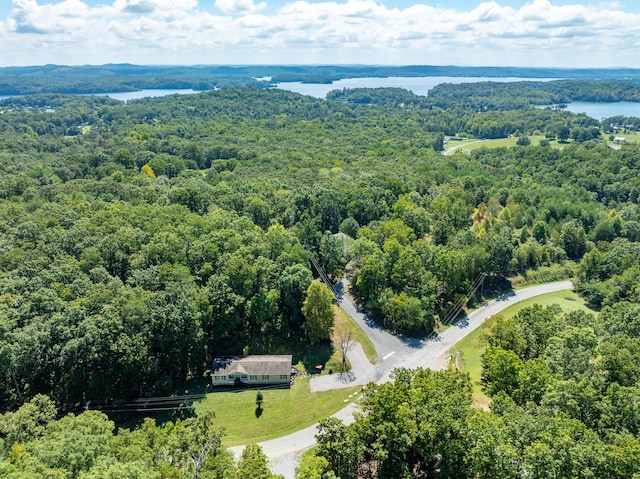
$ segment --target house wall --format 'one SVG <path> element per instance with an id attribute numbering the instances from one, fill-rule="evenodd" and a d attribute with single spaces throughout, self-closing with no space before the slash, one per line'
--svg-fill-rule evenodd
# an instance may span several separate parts
<path id="1" fill-rule="evenodd" d="M 246 380 L 246 384 L 251 385 L 261 385 L 284 384 L 289 384 L 290 380 L 290 375 L 249 375 Z M 235 375 L 231 378 L 227 376 L 214 374 L 212 377 L 212 386 L 232 386 L 235 381 Z"/>
<path id="2" fill-rule="evenodd" d="M 248 384 L 251 385 L 276 384 L 288 384 L 290 381 L 290 375 L 282 375 L 282 377 L 279 375 L 259 375 L 255 376 L 251 374 L 248 379 Z"/>
<path id="3" fill-rule="evenodd" d="M 230 380 L 227 376 L 223 375 L 212 375 L 212 385 L 216 386 L 227 385 L 232 385 L 234 381 L 235 380 Z"/>

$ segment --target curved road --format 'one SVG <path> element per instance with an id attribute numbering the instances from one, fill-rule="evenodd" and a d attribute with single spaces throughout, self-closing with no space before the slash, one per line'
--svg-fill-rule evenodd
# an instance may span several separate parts
<path id="1" fill-rule="evenodd" d="M 340 304 L 357 322 L 373 343 L 379 356 L 379 362 L 375 366 L 374 378 L 367 378 L 380 384 L 389 381 L 391 371 L 397 367 L 417 368 L 424 367 L 436 370 L 441 369 L 446 363 L 445 357 L 448 350 L 463 338 L 476 329 L 488 318 L 523 300 L 556 291 L 572 289 L 570 280 L 525 288 L 502 296 L 486 304 L 463 318 L 436 337 L 422 341 L 410 341 L 395 337 L 386 332 L 367 319 L 357 306 L 343 296 L 340 299 Z M 291 434 L 259 443 L 270 462 L 274 472 L 284 474 L 288 477 L 293 477 L 290 471 L 293 460 L 284 460 L 286 467 L 278 467 L 279 459 L 299 452 L 311 447 L 316 443 L 315 438 L 317 423 L 309 427 Z M 332 416 L 352 424 L 356 405 L 352 402 Z M 244 446 L 228 448 L 238 457 Z"/>
<path id="2" fill-rule="evenodd" d="M 352 349 L 347 353 L 353 369 L 349 375 L 342 375 L 338 374 L 318 376 L 312 378 L 310 386 L 313 392 L 347 387 L 372 382 L 377 382 L 382 379 L 387 372 L 399 366 L 427 342 L 423 340 L 409 339 L 398 336 L 394 336 L 369 319 L 360 308 L 356 305 L 348 294 L 342 293 L 348 288 L 348 281 L 344 279 L 334 287 L 338 295 L 338 304 L 351 316 L 373 344 L 379 361 L 374 365 L 369 362 L 359 343 L 354 343 Z"/>

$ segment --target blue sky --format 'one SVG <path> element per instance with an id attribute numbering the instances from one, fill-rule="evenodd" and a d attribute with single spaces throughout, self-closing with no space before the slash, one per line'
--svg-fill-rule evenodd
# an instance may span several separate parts
<path id="1" fill-rule="evenodd" d="M 462 10 L 468 10 L 472 9 L 482 2 L 477 0 L 472 1 L 466 0 L 448 0 L 443 1 L 431 0 L 420 1 L 414 0 L 387 0 L 377 2 L 392 8 L 405 8 L 420 3 L 427 5 Z M 585 0 L 581 1 L 567 0 L 560 0 L 552 2 L 556 6 L 577 4 L 596 6 L 607 4 L 617 3 L 623 10 L 631 12 L 636 12 L 640 11 L 640 1 L 633 1 L 605 2 L 598 0 Z M 528 0 L 506 0 L 497 2 L 501 5 L 519 8 L 531 2 Z M 267 10 L 271 11 L 276 10 L 286 4 L 291 3 L 284 0 L 273 0 L 267 2 Z M 0 0 L 0 15 L 5 16 L 11 11 L 11 1 L 7 0 Z M 204 9 L 209 10 L 215 9 L 213 0 L 209 1 L 198 0 L 199 6 Z M 84 3 L 91 6 L 110 4 L 111 2 L 103 0 L 86 0 Z M 52 0 L 38 2 L 42 5 L 60 3 Z M 313 0 L 308 3 L 322 3 L 321 0 Z"/>
<path id="2" fill-rule="evenodd" d="M 377 2 L 384 4 L 389 7 L 404 8 L 420 3 L 428 5 L 452 8 L 462 10 L 468 10 L 472 9 L 482 2 L 477 0 L 473 1 L 465 0 L 446 0 L 442 1 L 432 0 L 419 1 L 415 0 L 387 0 Z M 552 3 L 556 5 L 567 5 L 576 4 L 596 6 L 615 2 L 603 2 L 599 0 L 585 0 L 581 1 L 565 0 L 559 0 Z M 616 2 L 624 11 L 640 11 L 640 1 L 624 1 Z M 529 0 L 506 0 L 497 2 L 504 6 L 509 6 L 517 8 L 521 7 L 530 2 Z M 0 0 L 0 15 L 5 16 L 11 11 L 11 0 Z M 269 10 L 276 9 L 290 2 L 283 0 L 274 0 L 266 3 Z M 214 0 L 209 1 L 198 0 L 200 7 L 207 10 L 214 10 Z M 106 0 L 86 0 L 84 3 L 91 6 L 103 5 L 113 3 Z M 60 3 L 52 0 L 38 2 L 42 5 Z M 319 0 L 313 0 L 309 3 L 323 3 Z"/>
<path id="3" fill-rule="evenodd" d="M 98 64 L 110 62 L 126 62 L 146 64 L 243 64 L 293 63 L 428 64 L 577 67 L 640 67 L 640 2 L 636 0 L 497 0 L 475 1 L 453 0 L 205 0 L 0 0 L 0 66 L 52 63 L 67 64 Z"/>

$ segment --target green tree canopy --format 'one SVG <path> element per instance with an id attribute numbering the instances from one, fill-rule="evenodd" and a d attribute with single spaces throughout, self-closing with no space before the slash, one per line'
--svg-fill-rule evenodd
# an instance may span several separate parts
<path id="1" fill-rule="evenodd" d="M 302 310 L 305 320 L 304 329 L 308 339 L 312 344 L 330 338 L 332 328 L 334 323 L 333 302 L 333 295 L 324 284 L 318 281 L 314 281 L 309 286 Z"/>

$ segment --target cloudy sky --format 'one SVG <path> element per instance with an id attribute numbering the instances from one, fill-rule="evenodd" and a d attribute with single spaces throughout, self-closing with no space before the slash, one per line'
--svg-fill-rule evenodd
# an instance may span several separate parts
<path id="1" fill-rule="evenodd" d="M 12 65 L 133 63 L 148 64 L 400 64 L 589 67 L 623 66 L 640 68 L 640 2 L 636 0 L 605 1 L 583 0 L 295 0 L 0 0 L 0 66 Z"/>

